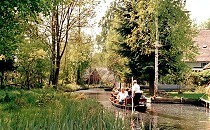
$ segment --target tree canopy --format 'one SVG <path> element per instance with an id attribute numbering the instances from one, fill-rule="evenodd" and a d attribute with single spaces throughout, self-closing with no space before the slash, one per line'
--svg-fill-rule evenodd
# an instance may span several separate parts
<path id="1" fill-rule="evenodd" d="M 109 20 L 111 23 L 104 32 L 106 38 L 108 38 L 109 33 L 113 33 L 113 29 L 117 40 L 112 42 L 114 44 L 118 46 L 118 54 L 125 57 L 129 60 L 128 65 L 131 71 L 129 76 L 133 76 L 136 79 L 143 83 L 144 81 L 149 82 L 151 88 L 154 84 L 154 61 L 155 55 L 154 51 L 155 47 L 156 28 L 155 23 L 155 18 L 157 18 L 159 37 L 159 65 L 158 63 L 159 71 L 159 76 L 161 77 L 169 75 L 174 75 L 174 83 L 177 83 L 177 81 L 181 81 L 183 77 L 182 75 L 186 67 L 184 59 L 188 59 L 195 56 L 196 49 L 193 43 L 193 39 L 195 32 L 191 25 L 191 21 L 188 13 L 184 11 L 184 1 L 180 0 L 159 0 L 155 1 L 153 0 L 125 1 L 121 1 L 115 0 L 112 7 L 110 8 L 108 13 L 112 12 L 105 18 L 103 23 L 106 24 Z"/>
<path id="2" fill-rule="evenodd" d="M 0 60 L 1 84 L 3 81 L 4 73 L 10 70 L 14 70 L 14 60 L 16 56 L 15 50 L 16 52 L 18 45 L 16 44 L 22 42 L 25 40 L 22 36 L 26 33 L 24 33 L 28 28 L 26 27 L 32 23 L 37 23 L 38 14 L 40 13 L 47 14 L 48 10 L 50 9 L 50 5 L 51 5 L 49 1 L 34 0 L 34 1 L 27 0 L 21 1 L 14 1 L 2 0 L 0 3 L 0 36 L 1 34 L 0 41 L 0 55 L 5 58 L 1 59 Z"/>
<path id="3" fill-rule="evenodd" d="M 98 2 L 94 0 L 77 1 L 57 0 L 35 0 L 13 1 L 3 0 L 0 4 L 0 44 L 0 77 L 2 82 L 4 77 L 4 72 L 11 70 L 16 65 L 16 78 L 21 86 L 28 88 L 46 84 L 47 80 L 57 87 L 59 79 L 59 71 L 65 60 L 61 60 L 65 52 L 66 52 L 67 44 L 72 44 L 72 46 L 68 45 L 68 49 L 75 55 L 72 60 L 78 60 L 73 62 L 78 64 L 70 66 L 78 73 L 70 72 L 81 80 L 81 74 L 89 64 L 90 63 L 86 63 L 89 59 L 92 41 L 87 35 L 83 35 L 82 27 L 88 27 L 90 18 L 94 17 L 94 8 Z M 80 50 L 74 48 L 79 48 L 79 46 L 85 47 Z M 69 54 L 71 59 L 73 55 Z M 15 58 L 16 62 L 13 62 Z M 68 71 L 64 69 L 63 71 Z"/>

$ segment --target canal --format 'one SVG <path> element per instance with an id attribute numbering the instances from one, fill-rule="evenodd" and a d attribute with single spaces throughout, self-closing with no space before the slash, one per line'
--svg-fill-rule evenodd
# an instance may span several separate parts
<path id="1" fill-rule="evenodd" d="M 206 108 L 203 107 L 186 104 L 158 104 L 148 103 L 148 108 L 147 112 L 143 113 L 138 113 L 139 118 L 137 119 L 142 121 L 141 122 L 141 126 L 144 126 L 144 128 L 149 130 L 153 129 L 162 130 L 210 130 L 210 110 Z M 88 90 L 82 90 L 77 92 L 84 93 L 87 97 L 92 98 L 98 100 L 105 108 L 113 110 L 119 115 L 127 114 L 131 113 L 130 111 L 126 111 L 115 107 L 111 105 L 111 104 L 108 100 L 111 92 L 105 91 L 102 89 L 90 89 Z"/>

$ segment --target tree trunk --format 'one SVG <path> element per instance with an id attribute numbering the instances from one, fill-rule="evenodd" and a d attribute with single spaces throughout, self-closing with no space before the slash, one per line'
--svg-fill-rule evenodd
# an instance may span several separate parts
<path id="1" fill-rule="evenodd" d="M 80 69 L 80 65 L 78 65 L 77 72 L 77 79 L 76 80 L 77 84 L 80 84 L 81 82 L 81 76 Z"/>
<path id="2" fill-rule="evenodd" d="M 149 85 L 149 92 L 152 97 L 154 94 L 154 82 L 153 77 L 151 80 L 150 78 Z"/>
<path id="3" fill-rule="evenodd" d="M 4 71 L 1 71 L 1 74 L 0 79 L 1 77 L 0 82 L 1 82 L 0 85 L 1 89 L 4 89 L 5 87 L 4 82 L 3 84 L 4 80 Z"/>
<path id="4" fill-rule="evenodd" d="M 59 74 L 60 68 L 60 63 L 61 59 L 60 52 L 60 41 L 59 36 L 60 38 L 59 29 L 59 24 L 58 7 L 56 7 L 55 18 L 55 38 L 56 54 L 56 58 L 55 56 L 56 62 L 54 63 L 56 63 L 55 67 L 56 65 L 54 76 L 53 85 L 55 89 L 57 89 L 58 81 Z"/>
<path id="5" fill-rule="evenodd" d="M 55 50 L 56 46 L 56 22 L 57 24 L 56 19 L 56 11 L 53 12 L 53 13 L 51 25 L 52 27 L 52 45 L 51 54 L 52 52 L 51 61 L 51 70 L 49 82 L 49 85 L 55 85 L 55 78 L 56 66 L 55 68 L 56 64 L 55 60 L 56 58 L 56 48 Z"/>
<path id="6" fill-rule="evenodd" d="M 57 59 L 56 64 L 56 66 L 54 78 L 52 83 L 55 89 L 57 89 L 58 81 L 60 68 L 60 59 Z"/>

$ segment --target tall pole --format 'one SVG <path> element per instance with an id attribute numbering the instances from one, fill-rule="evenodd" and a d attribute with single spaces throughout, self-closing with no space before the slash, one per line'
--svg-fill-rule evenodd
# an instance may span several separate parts
<path id="1" fill-rule="evenodd" d="M 155 24 L 156 32 L 155 41 L 156 39 L 155 44 L 155 74 L 154 89 L 154 97 L 157 93 L 158 89 L 158 54 L 159 40 L 159 36 L 158 32 L 159 34 L 158 29 L 158 15 L 157 15 L 155 17 Z M 156 10 L 158 5 L 156 1 Z M 156 13 L 157 14 L 157 11 Z"/>
<path id="2" fill-rule="evenodd" d="M 132 85 L 133 87 L 133 76 L 132 78 L 132 83 L 131 87 L 132 97 L 132 115 L 134 112 L 134 102 L 133 101 L 134 95 Z"/>

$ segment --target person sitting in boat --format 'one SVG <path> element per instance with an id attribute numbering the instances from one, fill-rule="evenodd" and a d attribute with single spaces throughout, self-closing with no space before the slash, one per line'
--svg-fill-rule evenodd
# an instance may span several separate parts
<path id="1" fill-rule="evenodd" d="M 133 100 L 134 102 L 134 106 L 139 105 L 139 100 L 143 92 L 143 91 L 140 90 L 140 86 L 137 84 L 137 80 L 133 80 L 132 93 Z"/>
<path id="2" fill-rule="evenodd" d="M 117 96 L 117 100 L 120 102 L 118 103 L 122 105 L 123 104 L 124 104 L 126 97 L 127 99 L 128 94 L 127 90 L 126 92 L 124 88 L 121 88 L 121 91 L 119 92 Z"/>
<path id="3" fill-rule="evenodd" d="M 118 93 L 119 95 L 120 89 L 121 88 L 114 88 L 111 94 L 116 100 L 117 98 Z"/>

